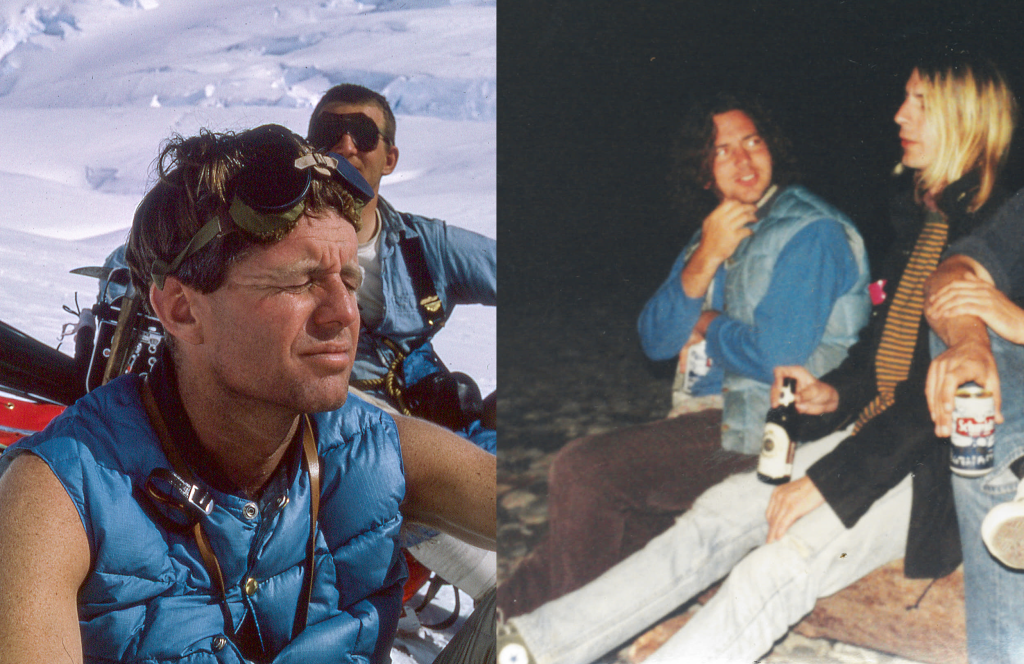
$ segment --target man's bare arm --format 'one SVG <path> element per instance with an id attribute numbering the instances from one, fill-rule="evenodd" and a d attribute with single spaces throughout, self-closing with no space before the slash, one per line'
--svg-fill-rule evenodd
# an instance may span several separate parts
<path id="1" fill-rule="evenodd" d="M 994 280 L 984 266 L 967 256 L 955 255 L 942 263 L 926 284 L 926 315 L 938 335 L 951 346 L 954 341 L 955 330 L 948 329 L 960 318 L 968 319 L 977 318 L 1001 337 L 1016 344 L 1024 344 L 1024 312 L 1009 298 L 995 287 Z"/>
<path id="2" fill-rule="evenodd" d="M 442 428 L 422 420 L 396 416 L 406 473 L 406 497 L 402 506 L 403 514 L 409 519 L 444 531 L 478 547 L 496 550 L 496 458 L 465 440 Z"/>
<path id="3" fill-rule="evenodd" d="M 1000 382 L 988 335 L 988 328 L 1016 343 L 1020 343 L 1016 338 L 1024 324 L 1024 312 L 995 288 L 993 278 L 980 263 L 966 256 L 954 255 L 941 264 L 926 283 L 925 315 L 933 330 L 948 346 L 947 350 L 935 358 L 930 365 L 926 386 L 926 394 L 937 437 L 950 435 L 954 394 L 958 386 L 972 380 L 993 393 L 997 422 L 1002 422 Z"/>
<path id="4" fill-rule="evenodd" d="M 78 513 L 64 489 L 45 462 L 30 454 L 24 454 L 14 460 L 0 479 L 0 635 L 0 664 L 50 664 L 64 662 L 81 663 L 83 657 L 77 610 L 77 593 L 90 567 L 90 551 L 85 531 Z"/>

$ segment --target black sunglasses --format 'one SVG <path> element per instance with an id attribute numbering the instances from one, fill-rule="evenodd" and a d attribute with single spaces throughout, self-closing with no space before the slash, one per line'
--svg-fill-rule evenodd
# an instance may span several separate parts
<path id="1" fill-rule="evenodd" d="M 352 137 L 355 147 L 362 152 L 373 151 L 382 137 L 390 146 L 390 142 L 370 117 L 363 113 L 340 114 L 328 112 L 321 112 L 310 128 L 309 143 L 319 149 L 331 149 L 347 134 Z"/>
<path id="2" fill-rule="evenodd" d="M 355 167 L 339 154 L 301 150 L 302 139 L 286 128 L 276 125 L 264 125 L 240 137 L 243 142 L 240 150 L 242 167 L 234 181 L 234 195 L 228 210 L 229 221 L 221 214 L 215 214 L 191 239 L 186 247 L 169 263 L 158 259 L 154 261 L 151 272 L 155 284 L 162 290 L 165 277 L 177 270 L 184 260 L 198 251 L 219 235 L 239 229 L 259 239 L 268 239 L 290 228 L 305 209 L 305 200 L 315 173 L 339 181 L 353 197 L 358 206 L 364 205 L 376 194 Z"/>

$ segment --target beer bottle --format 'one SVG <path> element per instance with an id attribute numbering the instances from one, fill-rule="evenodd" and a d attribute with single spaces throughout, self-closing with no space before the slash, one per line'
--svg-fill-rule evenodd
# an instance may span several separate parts
<path id="1" fill-rule="evenodd" d="M 768 409 L 757 470 L 757 479 L 770 484 L 780 484 L 790 481 L 796 444 L 794 428 L 797 414 L 795 404 L 796 379 L 788 377 L 783 379 L 782 389 L 778 406 Z"/>

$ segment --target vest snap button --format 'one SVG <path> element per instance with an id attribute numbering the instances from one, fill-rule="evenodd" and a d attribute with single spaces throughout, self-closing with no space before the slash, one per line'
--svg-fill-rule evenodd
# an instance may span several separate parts
<path id="1" fill-rule="evenodd" d="M 252 502 L 244 504 L 242 511 L 245 518 L 251 520 L 255 518 L 258 513 L 258 508 L 256 504 Z"/>
<path id="2" fill-rule="evenodd" d="M 227 639 L 222 636 L 216 636 L 212 641 L 212 647 L 214 651 L 219 651 L 223 649 L 227 644 Z"/>
<path id="3" fill-rule="evenodd" d="M 248 577 L 245 583 L 244 589 L 247 595 L 252 596 L 255 594 L 258 588 L 258 583 L 253 577 Z"/>

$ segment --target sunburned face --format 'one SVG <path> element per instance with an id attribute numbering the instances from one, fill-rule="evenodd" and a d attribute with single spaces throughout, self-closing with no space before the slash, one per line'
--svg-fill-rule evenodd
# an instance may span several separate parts
<path id="1" fill-rule="evenodd" d="M 713 116 L 716 130 L 712 168 L 714 190 L 721 200 L 732 200 L 752 204 L 757 202 L 772 182 L 772 158 L 769 150 L 753 122 L 742 110 L 732 110 L 725 113 Z"/>
<path id="2" fill-rule="evenodd" d="M 934 161 L 938 146 L 938 138 L 935 126 L 929 119 L 924 100 L 925 84 L 915 68 L 906 85 L 906 96 L 894 119 L 900 128 L 899 135 L 903 152 L 902 164 L 913 169 L 922 169 L 928 167 Z"/>
<path id="3" fill-rule="evenodd" d="M 195 312 L 202 323 L 202 356 L 219 389 L 240 400 L 277 406 L 297 413 L 333 410 L 345 402 L 358 339 L 359 317 L 355 293 L 362 279 L 357 260 L 357 241 L 353 225 L 332 211 L 316 217 L 302 216 L 297 225 L 281 242 L 258 248 L 230 268 L 224 286 L 200 299 Z"/>

